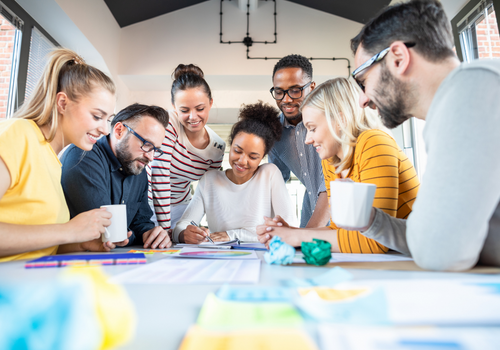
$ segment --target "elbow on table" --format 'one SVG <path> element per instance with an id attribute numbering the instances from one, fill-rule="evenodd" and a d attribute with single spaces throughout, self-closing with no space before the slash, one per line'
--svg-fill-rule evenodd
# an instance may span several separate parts
<path id="1" fill-rule="evenodd" d="M 457 254 L 456 256 L 452 256 L 444 254 L 436 255 L 432 254 L 429 252 L 423 252 L 421 253 L 411 254 L 416 264 L 421 268 L 426 270 L 439 271 L 463 271 L 471 269 L 476 263 L 478 259 L 467 258 L 465 259 Z"/>

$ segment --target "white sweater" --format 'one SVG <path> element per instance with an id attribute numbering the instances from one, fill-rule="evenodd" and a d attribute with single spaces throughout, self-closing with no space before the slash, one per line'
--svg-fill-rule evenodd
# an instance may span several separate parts
<path id="1" fill-rule="evenodd" d="M 426 171 L 412 212 L 407 220 L 393 218 L 378 210 L 373 225 L 362 234 L 390 248 L 412 256 L 419 266 L 426 269 L 459 271 L 471 268 L 478 262 L 485 265 L 500 266 L 500 163 L 498 153 L 500 149 L 500 62 L 496 60 L 477 60 L 472 63 L 463 64 L 452 72 L 442 83 L 435 95 L 427 115 L 424 136 L 428 158 Z"/>
<path id="2" fill-rule="evenodd" d="M 264 223 L 263 216 L 273 217 L 277 214 L 281 216 L 291 225 L 296 226 L 297 221 L 291 199 L 288 193 L 280 171 L 274 164 L 268 163 L 260 166 L 252 178 L 244 184 L 238 185 L 229 180 L 226 175 L 225 171 L 210 170 L 201 178 L 192 200 L 176 226 L 173 233 L 174 242 L 178 242 L 179 233 L 186 228 L 192 220 L 198 224 L 206 213 L 209 228 L 211 232 L 226 232 L 231 239 L 238 238 L 244 241 L 258 241 L 256 233 L 256 226 Z"/>

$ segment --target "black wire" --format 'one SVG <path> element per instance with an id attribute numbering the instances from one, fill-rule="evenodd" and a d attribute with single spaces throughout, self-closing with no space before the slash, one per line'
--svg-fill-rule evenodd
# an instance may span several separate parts
<path id="1" fill-rule="evenodd" d="M 247 5 L 247 31 L 246 35 L 247 41 L 230 41 L 224 42 L 222 39 L 223 34 L 222 31 L 222 2 L 225 0 L 220 0 L 220 43 L 223 44 L 244 43 L 247 47 L 246 52 L 246 58 L 250 60 L 278 60 L 283 57 L 249 57 L 249 48 L 253 43 L 266 44 L 277 44 L 277 15 L 276 0 L 271 0 L 274 1 L 274 25 L 275 29 L 274 34 L 275 39 L 273 42 L 269 41 L 253 41 L 249 36 L 249 19 L 250 15 L 249 10 L 250 5 L 248 0 Z M 334 61 L 339 60 L 343 60 L 347 61 L 348 75 L 349 77 L 351 74 L 351 66 L 349 58 L 330 57 L 332 58 L 318 58 L 310 57 L 309 60 L 329 60 Z"/>

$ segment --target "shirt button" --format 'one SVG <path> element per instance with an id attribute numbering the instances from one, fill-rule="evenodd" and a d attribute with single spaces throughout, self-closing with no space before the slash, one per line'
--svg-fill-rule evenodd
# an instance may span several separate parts
<path id="1" fill-rule="evenodd" d="M 309 195 L 311 195 L 311 192 L 309 192 Z"/>
<path id="2" fill-rule="evenodd" d="M 122 168 L 118 169 L 121 171 L 122 171 Z"/>
<path id="3" fill-rule="evenodd" d="M 307 173 L 304 173 L 304 176 L 307 176 Z"/>
<path id="4" fill-rule="evenodd" d="M 123 201 L 122 199 L 122 204 L 125 203 L 124 199 Z"/>
<path id="5" fill-rule="evenodd" d="M 299 131 L 297 131 L 297 135 L 299 135 Z"/>
<path id="6" fill-rule="evenodd" d="M 300 153 L 300 157 L 301 156 L 304 154 Z"/>

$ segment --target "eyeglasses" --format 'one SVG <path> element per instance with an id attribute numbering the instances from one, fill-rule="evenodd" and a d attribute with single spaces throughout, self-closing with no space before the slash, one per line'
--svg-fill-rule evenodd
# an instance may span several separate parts
<path id="1" fill-rule="evenodd" d="M 308 83 L 301 87 L 296 87 L 285 90 L 272 88 L 271 87 L 270 92 L 275 100 L 282 100 L 285 96 L 285 94 L 289 94 L 287 95 L 292 99 L 298 99 L 302 97 L 302 91 L 312 83 L 312 81 Z"/>
<path id="2" fill-rule="evenodd" d="M 365 86 L 360 81 L 356 79 L 356 76 L 365 71 L 369 68 L 374 64 L 381 61 L 387 54 L 389 52 L 390 48 L 390 47 L 387 48 L 381 51 L 372 57 L 355 70 L 353 71 L 352 76 L 353 78 L 356 82 L 363 92 L 365 92 Z M 407 48 L 409 48 L 413 47 L 417 44 L 415 43 L 404 43 Z"/>
<path id="3" fill-rule="evenodd" d="M 138 134 L 131 128 L 127 125 L 123 124 L 129 131 L 141 141 L 143 142 L 141 148 L 144 152 L 148 153 L 154 150 L 154 157 L 159 157 L 163 155 L 164 153 L 163 151 L 155 147 L 153 144 L 146 140 Z"/>

